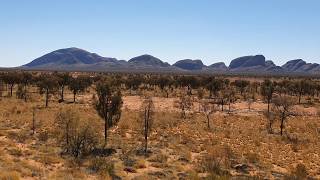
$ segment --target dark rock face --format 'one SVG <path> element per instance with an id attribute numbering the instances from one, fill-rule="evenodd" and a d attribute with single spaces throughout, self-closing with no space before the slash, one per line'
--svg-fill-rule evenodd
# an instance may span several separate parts
<path id="1" fill-rule="evenodd" d="M 217 62 L 219 63 L 215 63 L 207 67 L 217 69 L 223 69 L 221 70 L 225 69 L 226 70 L 228 68 L 225 64 L 224 62 Z"/>
<path id="2" fill-rule="evenodd" d="M 242 68 L 246 67 L 261 66 L 265 66 L 265 57 L 262 55 L 257 55 L 255 56 L 246 56 L 237 58 L 231 61 L 231 62 L 229 66 L 230 69 Z"/>
<path id="3" fill-rule="evenodd" d="M 284 66 L 283 64 L 282 68 L 287 72 L 296 72 L 311 73 L 315 73 L 319 74 L 320 72 L 320 65 L 316 63 L 307 63 L 301 59 L 297 59 L 295 60 L 288 61 Z"/>
<path id="4" fill-rule="evenodd" d="M 31 67 L 52 65 L 68 65 L 83 64 L 87 65 L 94 64 L 106 61 L 107 62 L 114 62 L 118 61 L 114 58 L 105 58 L 93 53 L 90 53 L 84 50 L 76 48 L 68 48 L 66 49 L 62 49 L 54 51 L 39 58 L 38 58 L 27 64 L 24 66 Z"/>
<path id="5" fill-rule="evenodd" d="M 215 72 L 234 72 L 245 73 L 249 72 L 260 73 L 299 73 L 320 74 L 320 65 L 316 63 L 308 63 L 300 59 L 293 60 L 289 61 L 281 67 L 274 64 L 274 62 L 265 59 L 264 55 L 246 56 L 240 57 L 233 60 L 228 68 L 223 62 L 216 63 L 209 66 L 204 65 L 201 60 L 184 59 L 177 62 L 171 66 L 171 65 L 151 55 L 143 55 L 130 59 L 128 62 L 124 60 L 118 60 L 115 58 L 109 58 L 100 56 L 78 48 L 68 48 L 57 50 L 40 57 L 25 65 L 18 68 L 26 69 L 49 70 L 92 71 L 121 71 L 164 72 L 187 71 L 193 71 L 210 73 Z"/>
<path id="6" fill-rule="evenodd" d="M 176 63 L 172 65 L 182 69 L 187 70 L 200 70 L 204 67 L 205 67 L 201 60 L 197 60 L 185 59 L 186 60 L 181 60 L 176 62 Z"/>
<path id="7" fill-rule="evenodd" d="M 164 62 L 157 58 L 150 55 L 140 55 L 142 56 L 135 57 L 129 60 L 128 62 L 131 64 L 133 64 L 143 66 L 143 65 L 152 66 L 168 67 L 171 65 L 169 64 Z"/>
<path id="8" fill-rule="evenodd" d="M 306 62 L 301 59 L 295 59 L 297 60 L 292 60 L 287 62 L 287 63 L 282 66 L 283 69 L 287 71 L 295 71 L 299 70 L 302 66 L 306 65 Z"/>

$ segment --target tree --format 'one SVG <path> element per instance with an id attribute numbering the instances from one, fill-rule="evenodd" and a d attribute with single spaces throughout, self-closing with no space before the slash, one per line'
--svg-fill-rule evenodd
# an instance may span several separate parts
<path id="1" fill-rule="evenodd" d="M 77 158 L 83 156 L 88 155 L 97 147 L 100 134 L 98 130 L 97 125 L 94 121 L 90 121 L 79 118 L 81 117 L 74 110 L 70 109 L 64 109 L 66 110 L 61 110 L 57 113 L 55 121 L 56 130 L 56 134 L 59 141 L 65 153 L 67 153 Z"/>
<path id="2" fill-rule="evenodd" d="M 3 91 L 4 91 L 4 83 L 3 83 L 3 76 L 0 74 L 0 98 L 2 98 L 3 95 Z M 1 99 L 0 100 L 1 100 Z"/>
<path id="3" fill-rule="evenodd" d="M 290 96 L 286 96 L 284 95 L 282 96 L 278 96 L 273 99 L 274 109 L 275 114 L 277 115 L 280 121 L 281 137 L 283 134 L 283 130 L 285 127 L 285 121 L 286 121 L 288 117 L 292 115 L 292 110 L 293 104 L 294 106 L 293 100 Z"/>
<path id="4" fill-rule="evenodd" d="M 76 78 L 71 78 L 69 85 L 69 89 L 72 91 L 74 96 L 73 100 L 74 104 L 76 100 L 76 95 L 81 92 L 84 92 L 86 89 L 87 88 L 91 85 L 91 82 L 89 78 L 85 76 L 80 76 Z"/>
<path id="5" fill-rule="evenodd" d="M 246 88 L 250 85 L 250 82 L 245 80 L 236 80 L 235 79 L 234 84 L 239 91 L 242 96 L 243 94 L 244 93 Z"/>
<path id="6" fill-rule="evenodd" d="M 264 114 L 264 115 L 267 119 L 268 120 L 268 124 L 267 128 L 269 133 L 272 134 L 273 132 L 273 124 L 275 121 L 275 117 L 276 119 L 275 114 L 276 113 L 271 112 L 267 112 L 265 113 Z"/>
<path id="7" fill-rule="evenodd" d="M 177 79 L 177 83 L 178 83 L 180 87 L 187 87 L 187 95 L 192 95 L 192 90 L 193 88 L 197 88 L 199 86 L 198 79 L 196 77 L 192 76 L 182 76 Z"/>
<path id="8" fill-rule="evenodd" d="M 16 83 L 17 84 L 18 84 L 20 80 L 18 74 L 15 72 L 9 72 L 5 74 L 4 73 L 3 80 L 9 87 L 10 93 L 10 97 L 14 96 L 13 95 L 13 89 Z"/>
<path id="9" fill-rule="evenodd" d="M 131 75 L 126 79 L 125 83 L 127 87 L 130 91 L 130 94 L 132 94 L 132 90 L 137 90 L 142 83 L 143 81 L 142 77 L 140 77 L 137 75 Z"/>
<path id="10" fill-rule="evenodd" d="M 261 85 L 261 94 L 266 101 L 267 101 L 268 107 L 268 113 L 270 113 L 270 104 L 272 100 L 273 94 L 275 90 L 274 85 L 274 83 L 267 79 L 268 80 L 264 80 L 264 81 Z"/>
<path id="11" fill-rule="evenodd" d="M 69 74 L 70 73 L 59 73 L 61 74 L 57 74 L 58 79 L 58 83 L 60 87 L 61 91 L 61 97 L 60 101 L 63 102 L 64 100 L 64 92 L 65 86 L 69 85 L 71 77 Z"/>
<path id="12" fill-rule="evenodd" d="M 210 99 L 213 96 L 218 96 L 218 92 L 222 90 L 228 82 L 228 81 L 223 79 L 211 78 L 213 79 L 209 78 L 211 79 L 206 80 L 206 85 L 205 85 L 207 89 L 208 91 L 209 89 L 210 95 Z"/>
<path id="13" fill-rule="evenodd" d="M 205 116 L 207 120 L 207 125 L 209 130 L 211 128 L 210 123 L 210 116 L 217 111 L 217 110 L 212 102 L 204 101 L 202 101 L 201 104 L 201 108 L 202 112 Z"/>
<path id="14" fill-rule="evenodd" d="M 143 102 L 141 106 L 141 118 L 139 118 L 139 125 L 140 123 L 143 127 L 143 133 L 145 142 L 144 146 L 144 150 L 145 154 L 147 154 L 148 142 L 148 136 L 149 136 L 152 129 L 152 127 L 154 119 L 154 105 L 151 97 L 147 97 Z"/>
<path id="15" fill-rule="evenodd" d="M 181 110 L 181 118 L 186 119 L 186 111 L 190 110 L 192 106 L 192 102 L 190 96 L 188 96 L 182 95 L 179 100 L 178 103 L 178 105 Z"/>
<path id="16" fill-rule="evenodd" d="M 45 94 L 45 107 L 48 107 L 49 95 L 55 93 L 57 89 L 58 85 L 58 81 L 56 77 L 48 74 L 41 74 L 39 78 L 38 77 L 38 82 L 37 84 L 39 88 L 40 94 Z"/>
<path id="17" fill-rule="evenodd" d="M 107 133 L 108 129 L 115 125 L 120 119 L 121 113 L 122 99 L 121 95 L 119 91 L 114 91 L 114 87 L 111 87 L 109 83 L 105 81 L 100 81 L 96 86 L 96 90 L 98 97 L 98 99 L 95 104 L 95 108 L 101 118 L 103 118 L 105 122 L 105 128 L 104 132 L 105 136 L 105 146 L 107 143 L 107 137 L 108 137 Z"/>
<path id="18" fill-rule="evenodd" d="M 235 89 L 231 86 L 228 86 L 225 91 L 225 93 L 227 96 L 228 109 L 228 113 L 232 112 L 231 111 L 231 103 L 234 103 L 236 100 L 236 93 Z"/>
<path id="19" fill-rule="evenodd" d="M 24 71 L 21 75 L 20 80 L 23 85 L 23 92 L 24 96 L 23 97 L 25 102 L 27 102 L 27 89 L 28 85 L 32 82 L 33 76 L 32 78 L 32 74 L 25 72 Z"/>

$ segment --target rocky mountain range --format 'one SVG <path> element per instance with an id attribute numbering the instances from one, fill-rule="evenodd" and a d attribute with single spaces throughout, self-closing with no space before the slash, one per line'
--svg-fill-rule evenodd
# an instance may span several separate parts
<path id="1" fill-rule="evenodd" d="M 231 61 L 230 65 L 226 67 L 225 63 L 221 62 L 206 66 L 200 59 L 195 60 L 189 59 L 180 60 L 172 65 L 148 54 L 135 57 L 127 61 L 114 58 L 104 57 L 98 55 L 78 48 L 67 48 L 54 51 L 36 59 L 27 64 L 20 67 L 21 69 L 44 70 L 58 70 L 81 71 L 124 71 L 169 72 L 198 72 L 243 73 L 284 73 L 307 74 L 320 74 L 320 65 L 315 63 L 307 63 L 301 59 L 291 60 L 282 66 L 278 66 L 271 61 L 266 59 L 263 55 L 245 56 L 237 58 Z"/>

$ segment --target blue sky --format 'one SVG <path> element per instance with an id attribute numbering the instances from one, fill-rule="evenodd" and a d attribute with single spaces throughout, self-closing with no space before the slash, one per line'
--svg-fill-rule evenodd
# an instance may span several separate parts
<path id="1" fill-rule="evenodd" d="M 314 0 L 176 0 L 63 0 L 1 0 L 0 5 L 0 67 L 9 67 L 22 65 L 40 56 L 57 49 L 72 47 L 78 47 L 103 56 L 128 60 L 132 57 L 144 54 L 150 54 L 170 63 L 186 58 L 197 59 L 202 59 L 205 64 L 210 64 L 221 61 L 228 63 L 236 57 L 247 55 L 262 54 L 280 65 L 291 59 L 301 58 L 309 62 L 320 62 L 320 0 Z"/>

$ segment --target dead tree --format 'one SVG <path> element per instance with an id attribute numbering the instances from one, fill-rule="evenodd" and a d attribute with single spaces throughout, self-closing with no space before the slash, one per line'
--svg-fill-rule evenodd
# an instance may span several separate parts
<path id="1" fill-rule="evenodd" d="M 290 96 L 286 96 L 282 95 L 284 96 L 278 96 L 273 99 L 274 107 L 274 111 L 278 117 L 280 121 L 281 137 L 283 134 L 283 130 L 285 127 L 285 122 L 289 116 L 290 117 L 293 113 L 292 112 L 293 105 L 294 106 L 293 100 Z"/>
<path id="2" fill-rule="evenodd" d="M 154 119 L 154 105 L 151 97 L 147 97 L 143 102 L 141 108 L 141 118 L 139 118 L 140 123 L 143 127 L 143 133 L 145 142 L 144 145 L 144 150 L 145 154 L 147 154 L 148 142 L 148 135 L 149 137 L 151 130 L 152 132 L 152 127 Z"/>
<path id="3" fill-rule="evenodd" d="M 204 115 L 206 117 L 208 129 L 210 129 L 211 128 L 210 123 L 210 116 L 217 111 L 216 107 L 213 105 L 215 104 L 207 101 L 202 101 L 201 104 L 201 111 Z"/>
<path id="4" fill-rule="evenodd" d="M 188 96 L 181 95 L 183 96 L 181 97 L 180 98 L 178 102 L 180 104 L 178 104 L 181 111 L 181 118 L 186 119 L 186 112 L 191 109 L 192 105 L 192 102 L 190 97 Z"/>
<path id="5" fill-rule="evenodd" d="M 273 134 L 273 124 L 275 121 L 275 113 L 271 112 L 265 112 L 264 115 L 268 121 L 267 129 L 270 134 Z"/>

